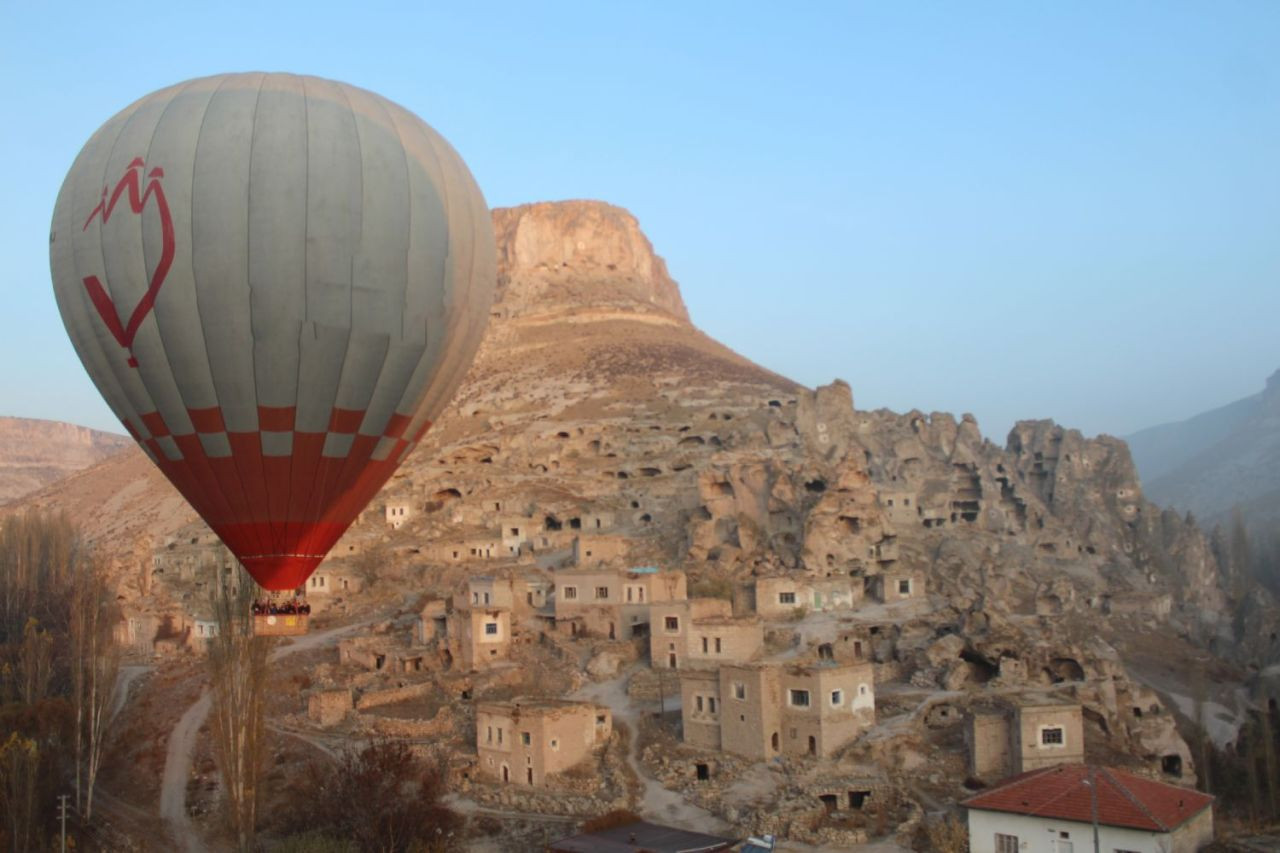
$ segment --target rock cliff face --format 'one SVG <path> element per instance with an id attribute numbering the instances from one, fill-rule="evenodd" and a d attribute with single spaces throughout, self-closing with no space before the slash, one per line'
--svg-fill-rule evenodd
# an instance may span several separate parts
<path id="1" fill-rule="evenodd" d="M 656 255 L 635 218 L 628 211 L 598 201 L 572 201 L 553 203 L 540 203 L 495 210 L 493 216 L 499 252 L 499 310 L 510 316 L 570 312 L 618 310 L 645 313 L 661 312 L 686 323 L 689 319 L 676 283 L 669 277 L 664 261 Z"/>
<path id="2" fill-rule="evenodd" d="M 0 505 L 37 490 L 74 472 L 95 464 L 133 445 L 128 438 L 69 424 L 43 420 L 8 417 L 0 417 Z"/>

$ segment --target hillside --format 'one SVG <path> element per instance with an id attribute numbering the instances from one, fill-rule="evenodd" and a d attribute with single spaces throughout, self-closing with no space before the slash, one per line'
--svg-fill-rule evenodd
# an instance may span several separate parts
<path id="1" fill-rule="evenodd" d="M 1223 521 L 1237 504 L 1255 526 L 1280 522 L 1280 370 L 1269 377 L 1262 392 L 1178 423 L 1146 429 L 1127 438 L 1149 495 L 1157 503 L 1190 512 L 1208 526 Z"/>
<path id="2" fill-rule="evenodd" d="M 499 294 L 480 353 L 457 397 L 319 570 L 327 586 L 308 589 L 321 631 L 345 621 L 364 631 L 286 671 L 312 695 L 334 695 L 341 711 L 328 723 L 292 695 L 280 698 L 274 719 L 334 746 L 378 732 L 419 738 L 449 759 L 458 796 L 509 810 L 587 815 L 607 811 L 606 799 L 549 798 L 479 781 L 478 704 L 520 696 L 597 698 L 636 726 L 630 761 L 652 792 L 697 806 L 696 818 L 846 849 L 867 833 L 813 819 L 818 796 L 866 789 L 896 805 L 884 820 L 910 828 L 909 815 L 967 795 L 963 720 L 1014 703 L 1066 703 L 1082 713 L 1089 758 L 1188 784 L 1197 759 L 1179 731 L 1174 710 L 1189 716 L 1193 671 L 1211 679 L 1218 699 L 1208 726 L 1219 745 L 1234 739 L 1247 697 L 1244 668 L 1280 663 L 1280 607 L 1261 589 L 1237 601 L 1200 528 L 1146 498 L 1126 443 L 1042 421 L 1019 421 L 1001 446 L 986 438 L 971 415 L 858 409 L 851 386 L 840 380 L 811 390 L 758 366 L 697 330 L 674 282 L 630 213 L 598 202 L 532 204 L 493 212 L 499 247 Z M 572 575 L 598 600 L 622 601 L 608 586 L 656 572 L 684 573 L 690 607 L 707 608 L 706 631 L 755 630 L 760 643 L 751 667 L 862 667 L 873 697 L 866 729 L 818 758 L 793 753 L 755 764 L 656 729 L 650 712 L 675 686 L 660 674 L 669 651 L 635 613 L 589 626 L 563 617 Z M 115 559 L 132 654 L 146 658 L 202 649 L 210 568 L 226 557 L 142 454 L 133 451 L 45 489 L 22 504 L 68 508 Z M 458 610 L 504 584 L 512 599 L 507 656 L 465 665 Z M 635 807 L 610 774 L 591 772 L 572 782 Z M 699 763 L 715 767 L 715 781 L 696 781 L 688 771 Z M 206 797 L 191 812 L 215 814 L 215 802 Z M 777 584 L 802 584 L 806 594 L 779 593 Z M 157 791 L 148 787 L 136 802 L 155 803 Z"/>
<path id="3" fill-rule="evenodd" d="M 0 417 L 0 505 L 38 490 L 77 471 L 87 468 L 134 445 L 128 438 L 60 422 L 12 417 Z"/>

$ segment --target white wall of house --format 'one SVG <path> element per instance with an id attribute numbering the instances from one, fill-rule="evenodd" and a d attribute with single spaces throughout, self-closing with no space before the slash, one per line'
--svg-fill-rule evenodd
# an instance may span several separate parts
<path id="1" fill-rule="evenodd" d="M 1091 824 L 970 808 L 968 812 L 970 853 L 1012 853 L 1008 849 L 997 846 L 996 835 L 1014 836 L 1018 839 L 1017 853 L 1093 853 L 1093 829 Z M 1169 833 L 1155 833 L 1109 826 L 1099 826 L 1099 850 L 1103 853 L 1181 853 L 1199 849 L 1199 845 L 1212 839 L 1212 825 L 1209 817 L 1209 836 L 1201 842 L 1193 837 L 1205 815 L 1201 816 L 1181 826 L 1177 839 Z"/>

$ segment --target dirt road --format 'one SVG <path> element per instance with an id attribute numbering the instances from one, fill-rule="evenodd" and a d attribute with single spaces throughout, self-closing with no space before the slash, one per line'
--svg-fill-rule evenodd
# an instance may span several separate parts
<path id="1" fill-rule="evenodd" d="M 637 667 L 633 667 L 612 680 L 585 685 L 569 697 L 593 702 L 610 707 L 614 719 L 624 721 L 631 731 L 627 761 L 645 789 L 637 810 L 643 817 L 662 823 L 697 831 L 713 833 L 730 829 L 730 825 L 716 816 L 688 801 L 678 793 L 666 788 L 648 773 L 638 758 L 638 750 L 640 722 L 643 714 L 652 709 L 643 708 L 629 697 L 626 691 L 627 680 Z"/>
<path id="2" fill-rule="evenodd" d="M 187 782 L 190 774 L 198 735 L 208 716 L 212 706 L 212 698 L 207 688 L 195 703 L 183 714 L 169 738 L 161 790 L 159 812 L 179 850 L 189 853 L 204 853 L 208 848 L 198 837 L 186 809 Z M 327 645 L 342 635 L 365 626 L 368 621 L 308 634 L 274 650 L 269 659 L 274 662 L 288 656 Z"/>

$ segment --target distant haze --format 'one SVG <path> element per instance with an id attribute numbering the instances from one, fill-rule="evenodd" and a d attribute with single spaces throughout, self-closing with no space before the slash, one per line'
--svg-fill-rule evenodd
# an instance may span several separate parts
<path id="1" fill-rule="evenodd" d="M 1049 417 L 1087 432 L 1120 434 L 1185 418 L 1251 395 L 1280 361 L 1280 240 L 1280 4 L 850 4 L 758 11 L 732 4 L 613 7 L 596 5 L 374 6 L 357 13 L 320 4 L 173 5 L 130 16 L 103 5 L 52 12 L 39 4 L 6 4 L 0 81 L 10 120 L 0 148 L 9 167 L 0 224 L 6 301 L 0 332 L 0 412 L 119 431 L 67 343 L 48 284 L 48 219 L 63 176 L 88 136 L 125 104 L 166 84 L 228 70 L 289 70 L 331 77 L 375 90 L 417 112 L 459 149 L 494 207 L 561 198 L 599 198 L 630 210 L 669 266 L 695 325 L 769 369 L 811 386 L 841 377 L 851 384 L 858 407 L 973 412 L 985 434 L 1001 442 L 1014 419 Z"/>

